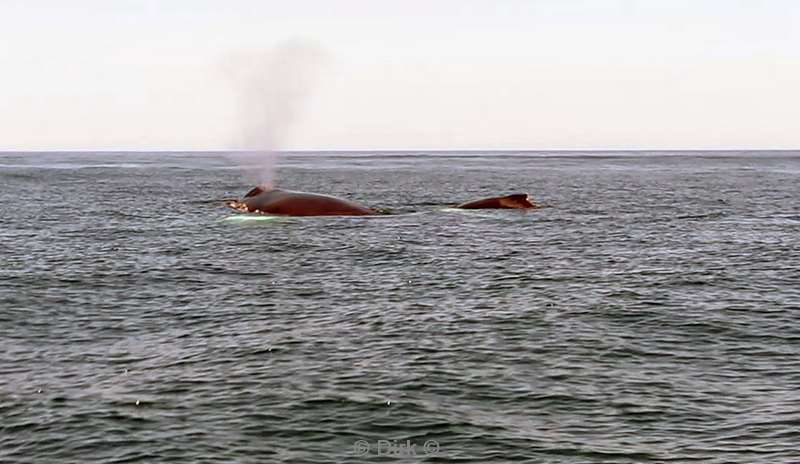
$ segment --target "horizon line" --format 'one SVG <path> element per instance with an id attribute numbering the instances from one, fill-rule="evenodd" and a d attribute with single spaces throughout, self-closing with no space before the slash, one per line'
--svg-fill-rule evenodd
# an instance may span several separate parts
<path id="1" fill-rule="evenodd" d="M 442 153 L 567 153 L 583 152 L 604 153 L 635 152 L 745 152 L 787 152 L 800 151 L 800 148 L 679 148 L 675 149 L 665 148 L 626 148 L 622 149 L 604 148 L 537 149 L 531 148 L 507 149 L 472 148 L 466 149 L 437 149 L 421 148 L 387 149 L 376 148 L 364 149 L 283 149 L 279 150 L 217 149 L 93 149 L 0 149 L 0 153 L 246 153 L 250 152 L 255 153 L 263 151 L 289 154 L 296 153 L 400 153 L 419 152 Z"/>

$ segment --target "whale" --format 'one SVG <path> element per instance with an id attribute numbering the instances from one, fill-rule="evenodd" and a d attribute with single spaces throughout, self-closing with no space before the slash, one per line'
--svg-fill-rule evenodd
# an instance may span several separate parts
<path id="1" fill-rule="evenodd" d="M 455 208 L 464 209 L 529 209 L 540 208 L 544 206 L 531 202 L 527 193 L 516 193 L 504 196 L 487 198 L 466 202 L 455 206 Z"/>
<path id="2" fill-rule="evenodd" d="M 388 212 L 376 210 L 352 201 L 328 195 L 274 188 L 270 186 L 257 186 L 249 191 L 242 200 L 226 200 L 226 206 L 243 213 L 250 213 L 285 216 L 361 216 L 383 214 Z M 454 208 L 463 209 L 530 209 L 543 208 L 544 206 L 530 201 L 528 193 L 517 193 L 504 196 L 479 199 L 459 204 Z"/>
<path id="3" fill-rule="evenodd" d="M 229 200 L 226 204 L 239 212 L 289 216 L 355 216 L 374 215 L 378 212 L 355 202 L 328 195 L 280 189 L 269 187 L 257 186 L 248 192 L 242 200 Z"/>

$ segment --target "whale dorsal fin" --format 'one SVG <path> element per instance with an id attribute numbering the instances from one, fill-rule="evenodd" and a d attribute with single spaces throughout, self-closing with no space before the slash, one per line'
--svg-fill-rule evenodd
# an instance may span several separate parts
<path id="1" fill-rule="evenodd" d="M 513 194 L 500 198 L 500 202 L 503 207 L 510 208 L 517 208 L 522 209 L 536 207 L 530 201 L 527 193 L 516 193 L 518 194 Z"/>

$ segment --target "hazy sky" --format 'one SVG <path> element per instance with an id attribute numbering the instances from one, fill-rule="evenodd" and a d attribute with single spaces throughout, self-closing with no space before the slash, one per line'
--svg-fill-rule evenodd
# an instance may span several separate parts
<path id="1" fill-rule="evenodd" d="M 217 149 L 243 146 L 245 129 L 253 131 L 252 106 L 268 108 L 269 116 L 256 124 L 276 124 L 280 133 L 273 142 L 286 149 L 507 148 L 556 149 L 609 148 L 800 148 L 800 1 L 788 0 L 291 0 L 0 0 L 0 149 Z M 275 57 L 287 41 L 317 50 L 315 56 L 290 57 L 290 65 Z M 255 69 L 264 75 L 259 91 L 245 85 Z M 314 60 L 311 73 L 297 74 L 298 61 Z M 301 96 L 283 102 L 285 88 Z"/>

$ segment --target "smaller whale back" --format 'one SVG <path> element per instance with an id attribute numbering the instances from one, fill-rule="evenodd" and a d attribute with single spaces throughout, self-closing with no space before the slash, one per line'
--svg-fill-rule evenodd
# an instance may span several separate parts
<path id="1" fill-rule="evenodd" d="M 487 198 L 468 202 L 460 204 L 455 208 L 468 209 L 524 209 L 537 208 L 538 206 L 530 201 L 527 193 L 515 193 L 508 196 Z"/>

